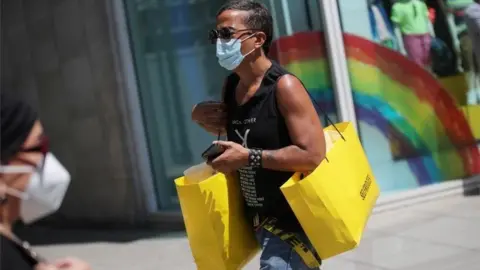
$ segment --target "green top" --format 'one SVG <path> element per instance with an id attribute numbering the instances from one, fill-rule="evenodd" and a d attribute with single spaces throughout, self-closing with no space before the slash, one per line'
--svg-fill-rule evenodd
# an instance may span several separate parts
<path id="1" fill-rule="evenodd" d="M 395 24 L 399 26 L 402 33 L 405 34 L 424 34 L 429 33 L 429 26 L 428 9 L 427 5 L 423 2 L 418 0 L 411 0 L 409 1 L 396 2 L 392 8 L 392 14 L 391 19 Z"/>

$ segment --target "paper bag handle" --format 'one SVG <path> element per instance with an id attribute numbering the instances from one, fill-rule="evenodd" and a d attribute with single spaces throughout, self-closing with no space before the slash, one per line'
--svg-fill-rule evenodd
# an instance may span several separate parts
<path id="1" fill-rule="evenodd" d="M 311 93 L 309 92 L 307 88 L 301 80 L 299 79 L 300 82 L 314 104 L 325 116 L 325 117 L 327 124 L 330 123 L 338 133 L 344 141 L 346 141 L 345 137 L 343 135 L 339 130 L 334 123 L 330 118 L 328 115 L 322 108 L 319 104 L 313 97 Z M 276 80 L 278 81 L 281 77 L 281 76 Z M 295 76 L 296 78 L 296 76 L 290 73 L 290 75 Z M 318 112 L 317 113 L 318 115 Z"/>

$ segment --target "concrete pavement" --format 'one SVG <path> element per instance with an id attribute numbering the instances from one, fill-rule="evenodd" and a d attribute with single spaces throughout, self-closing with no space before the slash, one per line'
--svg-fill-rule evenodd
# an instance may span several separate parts
<path id="1" fill-rule="evenodd" d="M 383 270 L 387 269 L 430 270 L 469 270 L 480 269 L 480 196 L 464 197 L 456 196 L 372 215 L 367 230 L 359 248 L 353 251 L 325 261 L 322 270 Z M 50 244 L 37 240 L 36 251 L 48 258 L 55 258 L 71 255 L 80 257 L 90 262 L 95 270 L 143 270 L 166 269 L 196 269 L 189 249 L 188 242 L 183 233 L 157 234 L 149 232 L 100 232 L 35 230 L 36 237 L 56 243 Z M 245 268 L 249 270 L 258 269 L 258 257 Z"/>

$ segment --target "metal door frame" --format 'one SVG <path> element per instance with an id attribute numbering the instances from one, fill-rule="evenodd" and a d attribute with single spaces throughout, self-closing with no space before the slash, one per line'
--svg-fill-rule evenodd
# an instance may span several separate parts
<path id="1" fill-rule="evenodd" d="M 135 189 L 136 199 L 139 205 L 140 211 L 146 213 L 145 220 L 149 214 L 157 212 L 158 208 L 154 185 L 149 153 L 146 138 L 144 122 L 142 115 L 135 68 L 133 58 L 133 52 L 130 44 L 129 31 L 127 21 L 124 1 L 111 0 L 107 2 L 107 10 L 111 35 L 110 39 L 112 44 L 119 88 L 119 99 L 121 99 L 125 114 L 126 121 L 125 130 L 128 140 L 127 145 L 130 155 L 129 159 L 132 170 L 133 180 Z"/>
<path id="2" fill-rule="evenodd" d="M 319 5 L 323 20 L 323 24 L 325 28 L 325 35 L 329 62 L 334 93 L 335 93 L 337 109 L 340 121 L 347 121 L 352 122 L 358 133 L 358 127 L 349 75 L 348 66 L 345 50 L 340 14 L 337 1 L 329 0 L 318 0 Z"/>

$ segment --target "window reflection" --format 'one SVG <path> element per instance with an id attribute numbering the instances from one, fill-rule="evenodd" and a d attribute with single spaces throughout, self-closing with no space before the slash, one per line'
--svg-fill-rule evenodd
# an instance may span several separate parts
<path id="1" fill-rule="evenodd" d="M 478 78 L 472 69 L 473 62 L 471 41 L 465 26 L 464 10 L 474 1 L 468 0 L 452 1 L 438 0 L 376 0 L 356 1 L 338 0 L 341 15 L 355 105 L 363 142 L 377 178 L 384 191 L 395 191 L 462 177 L 479 173 L 478 165 L 480 161 L 476 141 L 480 138 L 479 134 L 480 112 L 476 103 L 468 101 L 469 93 L 476 89 L 475 82 Z"/>

